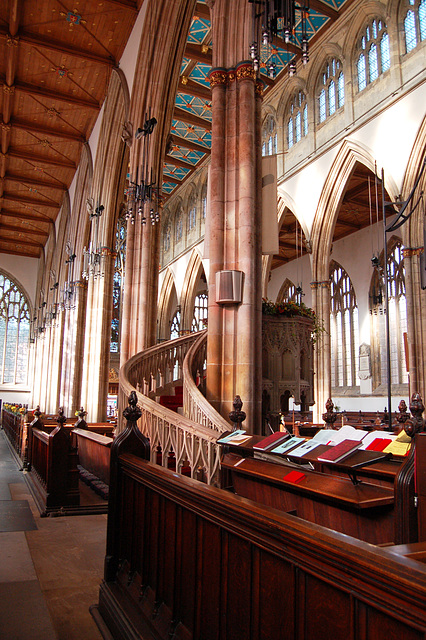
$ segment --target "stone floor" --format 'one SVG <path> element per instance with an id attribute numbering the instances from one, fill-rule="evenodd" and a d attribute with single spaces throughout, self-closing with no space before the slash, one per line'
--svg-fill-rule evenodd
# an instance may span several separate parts
<path id="1" fill-rule="evenodd" d="M 107 515 L 79 515 L 41 518 L 28 488 L 23 474 L 9 448 L 4 432 L 0 432 L 0 640 L 103 640 L 101 635 L 89 611 L 89 607 L 98 602 L 98 590 L 102 578 L 105 552 Z"/>

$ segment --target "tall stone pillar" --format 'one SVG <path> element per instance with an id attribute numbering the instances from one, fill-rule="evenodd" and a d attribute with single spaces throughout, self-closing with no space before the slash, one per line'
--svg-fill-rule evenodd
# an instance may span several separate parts
<path id="1" fill-rule="evenodd" d="M 243 61 L 230 68 L 213 68 L 210 77 L 212 92 L 212 147 L 210 177 L 210 199 L 208 248 L 209 266 L 209 303 L 207 357 L 207 396 L 212 405 L 225 417 L 229 415 L 235 395 L 240 395 L 247 415 L 245 426 L 250 432 L 260 432 L 261 426 L 261 193 L 260 94 L 259 85 L 251 63 Z M 223 304 L 217 301 L 216 274 L 224 269 L 243 272 L 242 302 Z M 226 3 L 215 2 L 212 19 L 217 11 L 222 22 L 229 11 L 228 29 L 233 32 L 232 20 L 239 20 L 234 7 L 228 9 Z M 228 59 L 230 54 L 229 49 L 225 52 Z"/>
<path id="2" fill-rule="evenodd" d="M 331 355 L 330 332 L 330 280 L 315 282 L 311 283 L 313 307 L 318 319 L 319 324 L 323 330 L 318 333 L 314 351 L 314 371 L 318 373 L 314 378 L 314 397 L 316 403 L 313 408 L 313 420 L 318 423 L 322 421 L 322 414 L 325 410 L 325 404 L 327 400 L 331 395 Z"/>

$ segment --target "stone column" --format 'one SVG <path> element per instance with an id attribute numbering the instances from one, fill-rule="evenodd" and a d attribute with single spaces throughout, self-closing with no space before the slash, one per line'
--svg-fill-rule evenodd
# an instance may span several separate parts
<path id="1" fill-rule="evenodd" d="M 259 100 L 256 96 L 256 78 L 251 63 L 243 62 L 230 69 L 213 69 L 211 75 L 213 124 L 210 181 L 211 205 L 209 214 L 209 312 L 207 354 L 207 398 L 227 418 L 236 394 L 241 397 L 247 417 L 245 427 L 252 432 L 260 432 L 261 426 L 261 235 L 260 148 L 260 113 Z M 216 273 L 222 270 L 243 271 L 243 291 L 241 303 L 227 304 L 217 303 Z"/>
<path id="2" fill-rule="evenodd" d="M 315 404 L 313 410 L 313 422 L 322 422 L 322 415 L 327 399 L 331 397 L 331 355 L 330 332 L 330 280 L 311 283 L 313 307 L 318 319 L 318 321 L 323 330 L 319 332 L 314 349 L 314 360 L 315 364 L 314 371 L 318 373 L 314 378 L 314 392 Z"/>

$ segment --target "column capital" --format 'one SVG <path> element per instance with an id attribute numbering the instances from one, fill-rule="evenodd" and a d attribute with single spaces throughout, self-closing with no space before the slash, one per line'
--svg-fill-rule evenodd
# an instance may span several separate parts
<path id="1" fill-rule="evenodd" d="M 319 281 L 311 282 L 310 285 L 312 290 L 320 289 L 321 288 L 326 289 L 324 288 L 330 289 L 331 284 L 329 279 L 325 281 Z"/>
<path id="2" fill-rule="evenodd" d="M 422 247 L 414 247 L 416 248 L 410 247 L 405 247 L 402 252 L 404 258 L 407 258 L 422 254 L 424 250 L 424 249 L 423 245 Z"/>

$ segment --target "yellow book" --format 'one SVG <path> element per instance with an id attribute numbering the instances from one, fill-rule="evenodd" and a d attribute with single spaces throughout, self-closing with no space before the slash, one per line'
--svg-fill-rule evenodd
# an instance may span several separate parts
<path id="1" fill-rule="evenodd" d="M 394 455 L 401 456 L 405 456 L 409 450 L 411 446 L 411 442 L 399 442 L 395 440 L 388 445 L 384 450 L 385 453 L 390 453 Z"/>

